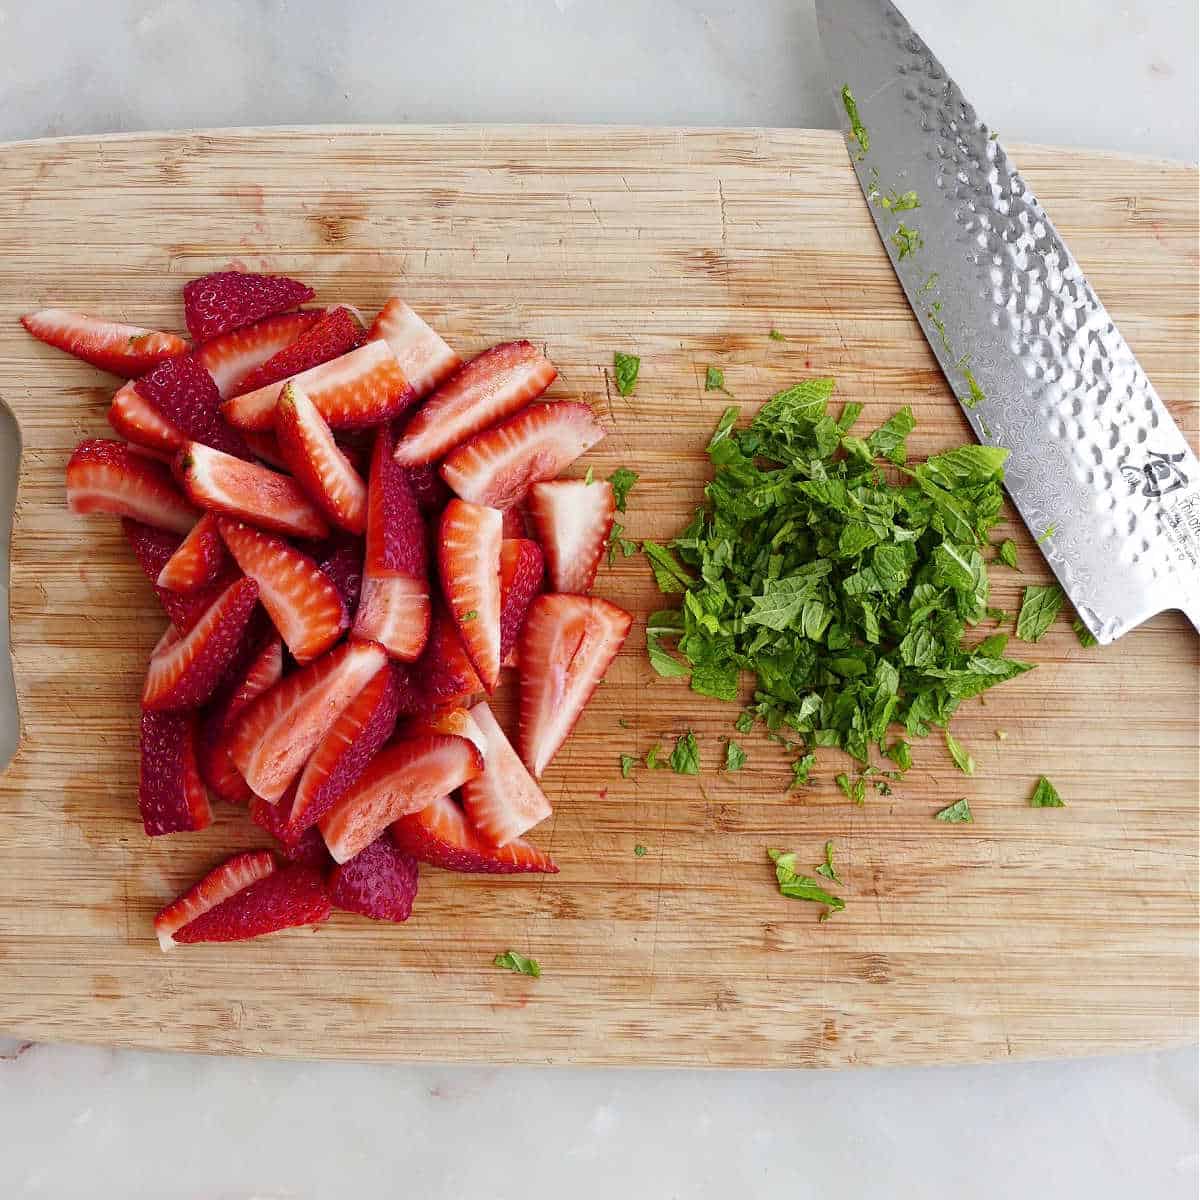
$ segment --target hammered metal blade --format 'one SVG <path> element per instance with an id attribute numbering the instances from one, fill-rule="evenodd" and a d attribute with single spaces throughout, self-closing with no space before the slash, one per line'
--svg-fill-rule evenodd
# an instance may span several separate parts
<path id="1" fill-rule="evenodd" d="M 1160 611 L 1180 607 L 1200 629 L 1200 463 L 1044 211 L 994 136 L 901 13 L 885 0 L 817 0 L 818 24 L 853 165 L 888 255 L 934 353 L 979 441 L 1009 449 L 1006 488 L 1068 596 L 1097 639 L 1106 644 Z M 856 138 L 843 98 L 842 86 L 849 86 L 867 137 Z M 916 191 L 919 207 L 905 209 L 904 193 Z"/>

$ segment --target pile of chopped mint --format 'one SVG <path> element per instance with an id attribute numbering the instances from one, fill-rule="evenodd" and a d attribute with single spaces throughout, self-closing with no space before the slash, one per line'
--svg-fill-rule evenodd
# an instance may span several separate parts
<path id="1" fill-rule="evenodd" d="M 972 638 L 972 631 L 988 614 L 987 535 L 1001 516 L 1004 449 L 972 444 L 909 464 L 905 443 L 915 424 L 906 407 L 865 436 L 853 432 L 862 406 L 847 403 L 836 418 L 829 410 L 834 381 L 813 378 L 777 395 L 740 431 L 738 407 L 726 408 L 707 449 L 716 472 L 691 523 L 668 545 L 643 544 L 660 591 L 681 603 L 652 614 L 647 623 L 647 649 L 652 667 L 662 676 L 689 678 L 693 691 L 735 703 L 751 679 L 754 690 L 735 727 L 744 733 L 760 722 L 797 754 L 797 781 L 806 781 L 814 746 L 839 747 L 866 769 L 877 751 L 902 773 L 912 764 L 908 739 L 928 735 L 932 727 L 945 727 L 960 703 L 1031 668 L 1004 656 L 1006 637 Z M 969 774 L 973 764 L 965 753 L 959 766 Z"/>

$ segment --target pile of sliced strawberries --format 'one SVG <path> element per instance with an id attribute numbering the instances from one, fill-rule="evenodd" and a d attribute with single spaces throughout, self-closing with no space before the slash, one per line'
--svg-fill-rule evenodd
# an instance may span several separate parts
<path id="1" fill-rule="evenodd" d="M 50 309 L 22 318 L 34 337 L 131 380 L 114 395 L 108 418 L 122 440 L 88 439 L 67 464 L 67 499 L 72 512 L 116 515 L 170 622 L 151 655 L 142 695 L 139 809 L 148 836 L 202 829 L 213 821 L 210 797 L 246 807 L 279 848 L 235 854 L 157 916 L 159 943 L 237 940 L 324 920 L 334 907 L 393 922 L 409 918 L 421 862 L 457 872 L 555 872 L 555 863 L 523 836 L 552 812 L 538 782 L 629 633 L 630 614 L 589 594 L 614 518 L 611 485 L 557 477 L 604 435 L 586 403 L 536 402 L 556 377 L 555 366 L 526 340 L 495 346 L 466 363 L 399 298 L 390 299 L 368 329 L 350 306 L 304 310 L 313 290 L 289 278 L 223 271 L 191 282 L 183 290 L 190 343 L 177 336 Z M 515 746 L 487 704 L 506 667 L 518 673 L 520 700 Z"/>

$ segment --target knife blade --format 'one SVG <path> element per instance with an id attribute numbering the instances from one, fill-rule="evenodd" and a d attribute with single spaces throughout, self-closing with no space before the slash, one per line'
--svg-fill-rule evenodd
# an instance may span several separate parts
<path id="1" fill-rule="evenodd" d="M 996 138 L 921 38 L 889 0 L 817 0 L 818 28 L 850 157 L 879 234 L 922 330 L 978 440 L 1008 449 L 1006 489 L 1080 617 L 1104 645 L 1161 611 L 1179 607 L 1200 630 L 1200 463 L 1042 207 Z"/>

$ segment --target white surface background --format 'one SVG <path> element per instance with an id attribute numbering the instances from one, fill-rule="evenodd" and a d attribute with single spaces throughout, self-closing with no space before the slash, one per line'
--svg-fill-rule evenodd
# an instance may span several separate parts
<path id="1" fill-rule="evenodd" d="M 1196 1050 L 1115 1059 L 970 1068 L 829 1073 L 544 1070 L 296 1064 L 27 1045 L 0 1037 L 0 1196 L 124 1198 L 511 1197 L 685 1197 L 864 1197 L 1008 1197 L 1026 1190 L 1070 1200 L 1137 1195 L 1195 1200 L 1198 1183 Z M 832 124 L 810 2 L 663 0 L 259 0 L 240 4 L 200 0 L 0 3 L 0 140 L 101 131 L 281 123 L 447 121 L 550 121 L 823 126 Z M 904 9 L 1005 140 L 1031 140 L 1197 160 L 1197 0 L 1006 0 L 907 0 Z"/>

